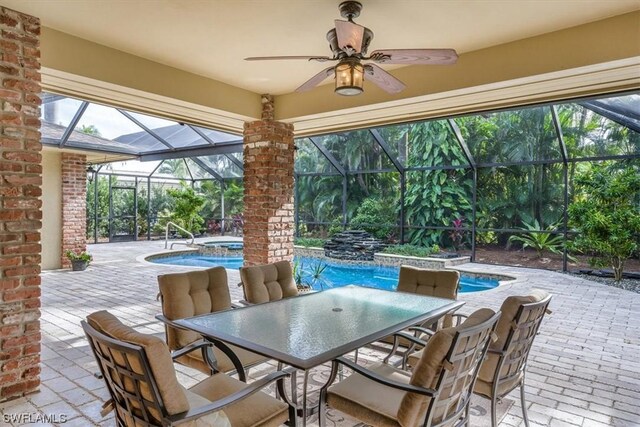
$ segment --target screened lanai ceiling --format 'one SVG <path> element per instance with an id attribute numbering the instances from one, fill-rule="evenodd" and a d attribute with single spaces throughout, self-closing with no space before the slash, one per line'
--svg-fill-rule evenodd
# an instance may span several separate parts
<path id="1" fill-rule="evenodd" d="M 409 137 L 412 123 L 296 139 L 295 173 L 299 176 L 356 174 L 507 166 L 640 157 L 640 93 L 628 93 L 621 95 L 475 114 L 429 121 L 437 131 L 429 131 Z M 191 181 L 236 179 L 243 176 L 242 141 L 239 136 L 56 95 L 44 94 L 42 115 L 42 143 L 53 146 L 127 155 L 136 160 L 113 164 L 103 170 L 133 176 L 186 179 Z M 441 154 L 413 149 L 415 138 L 437 139 Z M 586 128 L 575 120 L 588 121 L 595 124 Z"/>

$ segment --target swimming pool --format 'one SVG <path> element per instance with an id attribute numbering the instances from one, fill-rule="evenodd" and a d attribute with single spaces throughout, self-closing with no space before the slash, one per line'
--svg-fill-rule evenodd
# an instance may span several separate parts
<path id="1" fill-rule="evenodd" d="M 365 266 L 341 264 L 309 257 L 295 257 L 295 261 L 303 269 L 303 282 L 311 284 L 314 289 L 319 290 L 355 284 L 387 290 L 395 290 L 398 280 L 399 268 L 390 266 Z M 243 265 L 243 257 L 208 256 L 195 253 L 190 253 L 164 257 L 148 259 L 152 262 L 162 264 L 202 267 L 224 266 L 229 269 L 237 269 Z M 487 290 L 497 287 L 499 283 L 497 279 L 471 277 L 462 275 L 460 282 L 460 292 L 473 292 Z M 317 281 L 313 277 L 314 270 L 323 264 L 327 266 Z"/>

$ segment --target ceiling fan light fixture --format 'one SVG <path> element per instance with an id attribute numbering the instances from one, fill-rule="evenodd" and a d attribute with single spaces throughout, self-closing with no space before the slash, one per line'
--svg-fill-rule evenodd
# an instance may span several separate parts
<path id="1" fill-rule="evenodd" d="M 352 96 L 361 94 L 363 92 L 364 72 L 364 66 L 357 60 L 349 59 L 345 59 L 338 64 L 335 68 L 335 92 L 344 96 Z"/>

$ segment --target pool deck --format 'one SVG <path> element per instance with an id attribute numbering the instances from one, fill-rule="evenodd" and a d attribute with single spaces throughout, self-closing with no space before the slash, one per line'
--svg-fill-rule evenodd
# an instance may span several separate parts
<path id="1" fill-rule="evenodd" d="M 546 317 L 533 347 L 528 371 L 526 392 L 530 418 L 533 426 L 627 427 L 640 425 L 640 295 L 568 275 L 541 270 L 474 264 L 463 265 L 466 271 L 489 272 L 514 276 L 516 280 L 489 291 L 461 294 L 460 299 L 466 303 L 461 312 L 468 313 L 480 307 L 498 308 L 505 296 L 527 293 L 535 287 L 555 294 L 551 305 L 552 314 Z M 41 425 L 86 426 L 114 426 L 113 416 L 102 418 L 98 412 L 107 394 L 103 381 L 95 378 L 96 365 L 79 324 L 89 313 L 103 309 L 108 310 L 139 331 L 163 336 L 163 327 L 153 317 L 161 310 L 157 299 L 157 274 L 190 270 L 194 268 L 137 262 L 138 256 L 163 250 L 163 241 L 90 245 L 89 249 L 95 260 L 85 272 L 49 271 L 42 274 L 42 383 L 40 391 L 29 396 L 0 404 L 0 415 L 27 414 L 65 415 L 67 422 Z M 523 426 L 519 401 L 514 392 L 510 399 L 515 401 L 499 426 Z M 196 383 L 204 375 L 177 365 L 179 379 L 186 387 Z M 231 299 L 240 300 L 242 295 L 237 271 L 228 270 Z M 352 419 L 333 421 L 336 426 L 349 427 L 357 425 Z M 272 368 L 268 367 L 250 372 L 253 379 Z M 23 425 L 14 421 L 0 425 Z"/>

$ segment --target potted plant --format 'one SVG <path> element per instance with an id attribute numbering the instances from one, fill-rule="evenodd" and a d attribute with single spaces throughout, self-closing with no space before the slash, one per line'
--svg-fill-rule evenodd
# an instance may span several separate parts
<path id="1" fill-rule="evenodd" d="M 67 250 L 64 255 L 71 261 L 72 267 L 72 271 L 84 271 L 87 267 L 92 259 L 92 256 L 88 252 L 84 251 L 77 251 Z"/>

